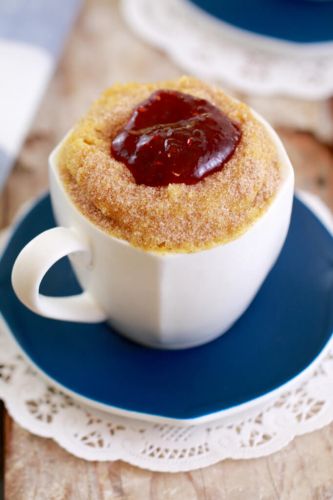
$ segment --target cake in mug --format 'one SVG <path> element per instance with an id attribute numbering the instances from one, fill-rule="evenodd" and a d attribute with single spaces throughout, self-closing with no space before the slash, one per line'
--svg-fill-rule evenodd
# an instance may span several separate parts
<path id="1" fill-rule="evenodd" d="M 257 119 L 246 105 L 231 98 L 218 88 L 206 84 L 194 78 L 183 77 L 178 80 L 146 84 L 116 85 L 105 91 L 67 137 L 59 153 L 58 164 L 63 182 L 70 196 L 81 212 L 104 231 L 146 251 L 171 252 L 194 252 L 225 243 L 241 235 L 268 208 L 281 182 L 281 168 L 276 149 L 264 125 Z"/>

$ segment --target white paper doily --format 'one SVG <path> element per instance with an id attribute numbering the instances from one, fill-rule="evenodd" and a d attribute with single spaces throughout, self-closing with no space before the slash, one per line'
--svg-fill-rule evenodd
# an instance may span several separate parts
<path id="1" fill-rule="evenodd" d="M 288 444 L 295 436 L 315 430 L 333 421 L 333 346 L 309 379 L 292 389 L 284 393 L 261 409 L 251 412 L 244 416 L 192 427 L 180 427 L 144 422 L 106 414 L 79 404 L 50 385 L 39 376 L 22 357 L 11 339 L 5 334 L 3 325 L 0 331 L 0 396 L 4 401 L 11 416 L 24 428 L 37 435 L 51 438 L 73 455 L 88 460 L 106 461 L 120 459 L 145 469 L 172 472 L 192 470 L 210 465 L 226 458 L 247 459 L 271 454 Z"/>
<path id="2" fill-rule="evenodd" d="M 242 92 L 264 96 L 277 94 L 315 100 L 329 97 L 333 92 L 333 50 L 319 44 L 314 48 L 296 47 L 292 44 L 275 43 L 266 39 L 259 44 L 256 36 L 231 27 L 204 13 L 185 0 L 122 0 L 122 10 L 125 18 L 134 31 L 146 40 L 164 50 L 187 72 L 212 81 L 233 87 Z"/>
<path id="3" fill-rule="evenodd" d="M 108 414 L 80 404 L 51 385 L 40 376 L 21 355 L 16 345 L 7 332 L 4 322 L 0 318 L 0 395 L 13 419 L 26 429 L 37 435 L 51 438 L 73 455 L 88 460 L 96 461 L 122 460 L 145 469 L 169 472 L 186 471 L 204 467 L 228 458 L 249 459 L 271 454 L 286 446 L 294 437 L 320 428 L 333 421 L 333 339 L 327 347 L 320 360 L 301 383 L 293 384 L 269 402 L 244 414 L 190 427 L 156 424 Z M 327 227 L 332 231 L 333 225 L 332 215 L 317 197 L 306 193 L 298 193 L 302 200 L 313 209 Z"/>

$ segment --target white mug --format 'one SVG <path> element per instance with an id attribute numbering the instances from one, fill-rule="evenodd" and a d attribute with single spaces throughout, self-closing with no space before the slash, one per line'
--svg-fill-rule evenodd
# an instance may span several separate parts
<path id="1" fill-rule="evenodd" d="M 264 124 L 277 148 L 282 171 L 282 180 L 274 199 L 263 214 L 237 239 L 210 249 L 191 253 L 171 253 L 161 254 L 140 249 L 103 231 L 84 216 L 73 203 L 62 184 L 57 167 L 57 154 L 62 143 L 51 153 L 49 161 L 50 189 L 53 208 L 58 227 L 45 231 L 26 245 L 17 258 L 12 273 L 12 283 L 18 298 L 31 310 L 43 316 L 66 321 L 93 322 L 106 321 L 122 334 L 137 342 L 154 347 L 174 349 L 191 347 L 205 343 L 226 332 L 248 307 L 276 260 L 284 243 L 289 225 L 293 198 L 294 178 L 292 166 L 279 138 L 271 127 L 255 113 L 256 118 Z M 68 254 L 77 277 L 84 291 L 79 295 L 62 298 L 48 297 L 39 293 L 40 283 L 47 271 L 57 261 Z"/>

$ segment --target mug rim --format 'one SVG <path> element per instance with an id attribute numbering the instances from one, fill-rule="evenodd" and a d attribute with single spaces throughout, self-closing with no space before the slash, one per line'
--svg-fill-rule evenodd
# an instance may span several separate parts
<path id="1" fill-rule="evenodd" d="M 277 189 L 272 198 L 267 208 L 243 231 L 237 236 L 223 243 L 217 243 L 208 248 L 198 249 L 192 252 L 176 251 L 159 251 L 149 250 L 133 245 L 128 241 L 120 238 L 102 229 L 81 212 L 65 188 L 61 179 L 57 161 L 59 152 L 64 143 L 72 132 L 73 128 L 69 130 L 57 145 L 51 152 L 48 159 L 49 167 L 49 176 L 54 178 L 60 191 L 66 198 L 76 215 L 92 228 L 105 237 L 114 241 L 128 248 L 151 255 L 157 258 L 173 258 L 188 255 L 186 256 L 195 255 L 204 252 L 210 252 L 222 247 L 238 241 L 256 227 L 271 214 L 273 208 L 280 200 L 284 192 L 288 189 L 290 184 L 294 184 L 294 171 L 291 162 L 284 146 L 279 136 L 270 124 L 257 112 L 250 108 L 251 113 L 266 129 L 277 150 L 281 168 L 281 179 Z"/>

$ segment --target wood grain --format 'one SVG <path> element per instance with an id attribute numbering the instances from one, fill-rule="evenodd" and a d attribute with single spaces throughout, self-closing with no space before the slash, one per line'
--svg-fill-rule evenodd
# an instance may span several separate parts
<path id="1" fill-rule="evenodd" d="M 296 439 L 283 450 L 269 457 L 245 461 L 228 460 L 207 468 L 189 473 L 165 474 L 145 471 L 121 462 L 109 463 L 90 463 L 73 457 L 51 440 L 36 437 L 19 427 L 6 415 L 6 498 L 10 500 L 55 500 L 62 499 L 85 500 L 130 499 L 137 500 L 160 499 L 255 500 L 259 499 L 300 500 L 333 500 L 333 425 Z M 18 209 L 28 200 L 47 189 L 47 158 L 52 148 L 69 127 L 76 121 L 100 90 L 116 81 L 164 79 L 177 76 L 183 73 L 160 52 L 143 43 L 130 32 L 120 18 L 117 0 L 90 0 L 86 4 L 67 43 L 65 54 L 46 94 L 14 169 L 0 198 L 0 227 L 10 224 Z M 332 149 L 305 132 L 283 129 L 280 133 L 296 170 L 297 186 L 316 192 L 333 210 L 333 158 Z"/>
<path id="2" fill-rule="evenodd" d="M 71 456 L 52 441 L 36 437 L 21 428 L 8 419 L 7 428 L 7 498 L 18 500 L 54 500 L 58 499 L 83 500 L 129 499 L 138 500 L 172 499 L 191 500 L 256 500 L 260 499 L 299 500 L 331 500 L 333 496 L 333 425 L 296 439 L 283 450 L 266 458 L 240 461 L 228 460 L 201 470 L 185 473 L 154 473 L 139 469 L 119 461 L 112 463 L 89 463 Z"/>
<path id="3" fill-rule="evenodd" d="M 4 405 L 2 401 L 0 401 L 0 500 L 4 500 L 4 480 L 5 468 L 4 464 L 5 458 L 5 451 L 4 436 L 5 414 L 5 409 Z"/>

